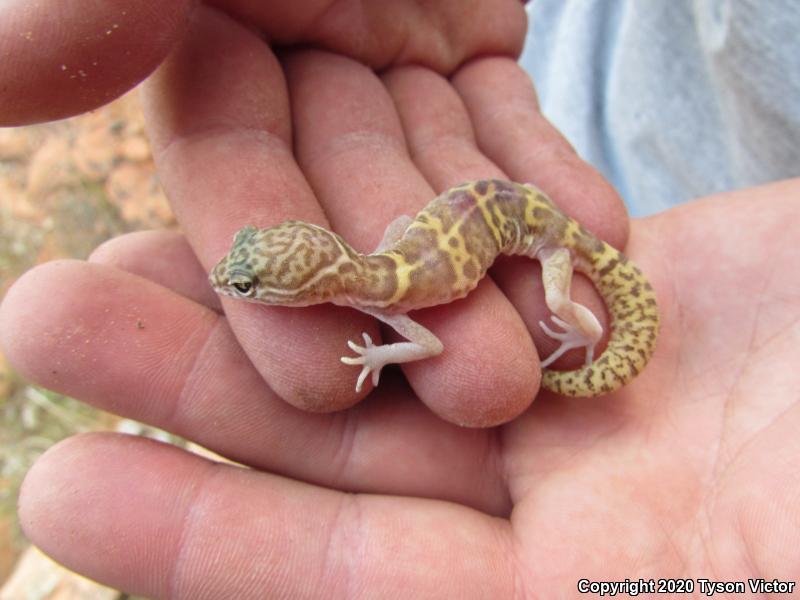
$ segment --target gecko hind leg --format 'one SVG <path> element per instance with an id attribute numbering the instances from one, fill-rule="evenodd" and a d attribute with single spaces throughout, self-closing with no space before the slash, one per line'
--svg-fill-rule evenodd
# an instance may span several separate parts
<path id="1" fill-rule="evenodd" d="M 537 255 L 542 265 L 542 278 L 544 287 L 546 304 L 553 314 L 550 319 L 564 331 L 555 331 L 542 321 L 538 323 L 546 335 L 560 342 L 560 346 L 540 364 L 543 368 L 547 367 L 569 350 L 579 348 L 586 348 L 585 364 L 588 366 L 593 360 L 595 346 L 602 336 L 603 329 L 597 318 L 587 307 L 571 300 L 570 293 L 573 268 L 570 251 L 564 248 L 540 250 Z"/>
<path id="2" fill-rule="evenodd" d="M 362 333 L 366 345 L 360 346 L 348 340 L 348 346 L 359 356 L 353 357 L 342 357 L 341 362 L 350 365 L 361 365 L 362 369 L 359 375 L 356 386 L 356 392 L 360 392 L 366 378 L 370 375 L 374 386 L 378 386 L 381 369 L 388 364 L 410 362 L 438 355 L 442 352 L 443 346 L 440 340 L 430 331 L 404 314 L 388 315 L 372 309 L 358 308 L 362 311 L 376 318 L 389 325 L 409 341 L 375 346 L 369 335 Z"/>

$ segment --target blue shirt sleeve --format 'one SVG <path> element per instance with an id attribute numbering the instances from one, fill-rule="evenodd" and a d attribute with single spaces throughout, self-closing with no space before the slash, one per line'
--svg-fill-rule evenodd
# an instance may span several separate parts
<path id="1" fill-rule="evenodd" d="M 619 190 L 634 215 L 650 214 L 696 197 L 800 175 L 800 3 L 795 0 L 658 0 L 643 2 L 636 0 L 534 0 L 528 4 L 529 30 L 521 62 L 534 78 L 544 114 L 566 135 L 581 155 L 604 173 Z"/>

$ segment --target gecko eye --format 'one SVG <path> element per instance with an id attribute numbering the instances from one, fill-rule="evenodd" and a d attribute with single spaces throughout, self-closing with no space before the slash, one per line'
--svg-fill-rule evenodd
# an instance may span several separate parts
<path id="1" fill-rule="evenodd" d="M 252 281 L 236 281 L 230 283 L 233 288 L 242 296 L 248 297 L 252 295 L 255 291 L 255 287 Z"/>

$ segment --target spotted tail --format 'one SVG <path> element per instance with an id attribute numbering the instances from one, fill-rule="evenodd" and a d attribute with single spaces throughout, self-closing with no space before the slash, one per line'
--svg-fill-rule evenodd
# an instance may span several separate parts
<path id="1" fill-rule="evenodd" d="M 542 385 L 547 389 L 566 396 L 582 397 L 608 393 L 621 387 L 634 378 L 646 365 L 654 351 L 659 325 L 659 315 L 655 292 L 640 270 L 624 255 L 612 247 L 602 242 L 596 241 L 592 252 L 582 252 L 580 247 L 574 249 L 578 258 L 576 268 L 591 278 L 605 302 L 610 320 L 610 335 L 606 349 L 592 364 L 572 371 L 543 370 Z M 597 252 L 600 244 L 603 250 Z"/>

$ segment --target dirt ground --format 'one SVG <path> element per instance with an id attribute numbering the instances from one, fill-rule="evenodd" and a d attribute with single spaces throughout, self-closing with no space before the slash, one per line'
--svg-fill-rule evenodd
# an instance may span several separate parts
<path id="1" fill-rule="evenodd" d="M 95 247 L 106 239 L 130 231 L 153 228 L 174 227 L 175 221 L 157 180 L 136 95 L 135 91 L 105 107 L 78 117 L 57 122 L 20 128 L 0 128 L 0 298 L 16 278 L 36 264 L 60 258 L 86 258 Z M 15 507 L 18 489 L 24 475 L 37 456 L 58 440 L 80 431 L 117 428 L 117 419 L 85 406 L 74 400 L 35 386 L 16 375 L 0 353 L 0 410 L 3 416 L 0 431 L 0 587 L 27 546 L 17 526 Z"/>

